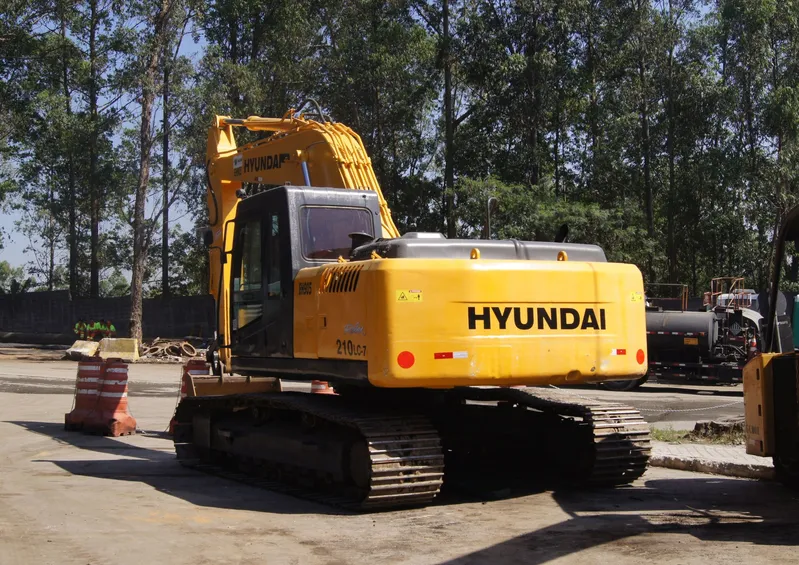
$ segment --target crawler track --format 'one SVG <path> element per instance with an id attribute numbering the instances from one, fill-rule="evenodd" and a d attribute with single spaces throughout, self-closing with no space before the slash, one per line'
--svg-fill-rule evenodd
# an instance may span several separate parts
<path id="1" fill-rule="evenodd" d="M 184 465 L 278 491 L 349 509 L 373 510 L 429 504 L 439 491 L 443 481 L 444 461 L 439 435 L 424 417 L 413 415 L 372 414 L 360 412 L 352 403 L 335 396 L 294 393 L 277 393 L 211 397 L 184 398 L 178 409 L 175 441 L 178 458 Z M 293 462 L 269 459 L 267 455 L 255 457 L 252 453 L 245 456 L 220 448 L 220 436 L 235 444 L 237 433 L 225 429 L 225 418 L 241 412 L 256 414 L 269 414 L 271 419 L 294 422 L 305 428 L 303 442 L 314 442 L 332 438 L 346 444 L 341 476 L 327 469 L 314 468 L 312 458 L 306 461 L 300 456 Z M 209 419 L 211 432 L 217 438 L 205 443 L 193 427 Z M 265 425 L 262 417 L 256 416 L 249 423 L 259 426 Z M 319 429 L 326 435 L 317 438 Z M 287 444 L 296 439 L 289 436 Z"/>
<path id="2" fill-rule="evenodd" d="M 555 434 L 570 427 L 579 433 L 564 433 L 562 442 L 558 445 L 557 437 L 553 442 L 560 453 L 581 453 L 580 463 L 571 459 L 569 463 L 576 466 L 570 470 L 572 480 L 594 486 L 607 486 L 628 484 L 641 476 L 646 470 L 651 451 L 649 427 L 637 409 L 626 405 L 582 398 L 569 391 L 530 387 L 522 388 L 470 388 L 457 391 L 464 399 L 474 401 L 504 402 L 558 416 L 561 422 L 553 422 L 551 433 Z"/>
<path id="3" fill-rule="evenodd" d="M 174 439 L 179 460 L 185 465 L 253 485 L 352 510 L 378 510 L 431 504 L 443 485 L 446 454 L 448 473 L 458 483 L 466 476 L 519 476 L 528 483 L 539 469 L 580 486 L 613 486 L 631 483 L 645 472 L 650 454 L 649 428 L 638 411 L 627 405 L 583 399 L 569 392 L 537 388 L 469 388 L 446 391 L 365 391 L 339 396 L 292 393 L 276 393 L 186 398 L 179 404 Z"/>

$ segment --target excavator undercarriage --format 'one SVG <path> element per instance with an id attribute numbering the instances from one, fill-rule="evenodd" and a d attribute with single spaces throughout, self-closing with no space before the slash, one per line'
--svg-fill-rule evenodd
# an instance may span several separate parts
<path id="1" fill-rule="evenodd" d="M 354 387 L 336 395 L 315 395 L 291 392 L 187 398 L 179 406 L 174 436 L 178 457 L 182 464 L 259 486 L 354 510 L 376 510 L 430 504 L 445 484 L 457 490 L 459 484 L 488 480 L 510 485 L 528 483 L 532 478 L 555 477 L 580 486 L 610 486 L 627 484 L 644 474 L 650 451 L 649 428 L 636 409 L 621 404 L 591 401 L 562 390 L 535 388 L 466 388 L 449 391 L 409 390 L 400 391 L 364 390 Z"/>

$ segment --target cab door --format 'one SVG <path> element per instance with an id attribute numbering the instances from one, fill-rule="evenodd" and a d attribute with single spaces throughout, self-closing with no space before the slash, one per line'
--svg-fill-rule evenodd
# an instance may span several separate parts
<path id="1" fill-rule="evenodd" d="M 266 332 L 266 354 L 271 357 L 288 357 L 292 356 L 293 326 L 293 283 L 291 267 L 291 245 L 287 215 L 281 210 L 272 212 L 265 216 L 266 233 L 264 238 L 265 252 L 265 267 L 264 271 L 267 288 L 264 313 L 264 324 Z"/>
<path id="2" fill-rule="evenodd" d="M 265 355 L 265 329 L 263 321 L 266 285 L 264 283 L 264 229 L 263 220 L 259 217 L 236 219 L 230 297 L 232 297 L 231 320 L 231 349 L 234 356 L 256 357 Z"/>

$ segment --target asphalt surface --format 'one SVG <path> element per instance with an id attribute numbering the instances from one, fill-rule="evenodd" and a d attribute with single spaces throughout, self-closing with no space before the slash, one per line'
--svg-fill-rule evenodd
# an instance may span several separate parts
<path id="1" fill-rule="evenodd" d="M 776 484 L 652 468 L 630 488 L 581 490 L 531 481 L 529 487 L 497 501 L 450 493 L 428 508 L 372 514 L 353 514 L 182 468 L 175 460 L 171 441 L 162 434 L 174 410 L 180 369 L 174 365 L 131 365 L 130 407 L 143 433 L 125 438 L 94 437 L 62 430 L 64 413 L 70 411 L 76 366 L 70 362 L 35 362 L 0 358 L 0 563 L 116 564 L 165 563 L 200 565 L 214 563 L 322 564 L 399 563 L 405 564 L 672 563 L 799 563 L 799 496 Z M 579 389 L 573 393 L 589 397 L 617 398 L 651 410 L 655 417 L 674 418 L 672 410 L 700 408 L 737 399 L 734 389 L 704 395 L 697 390 L 649 385 L 639 392 L 624 393 Z"/>
<path id="2" fill-rule="evenodd" d="M 649 423 L 658 428 L 671 428 L 677 430 L 692 429 L 696 422 L 702 420 L 715 420 L 740 417 L 744 417 L 743 384 L 718 386 L 663 384 L 647 382 L 636 390 L 627 392 L 619 392 L 581 388 L 579 394 L 589 397 L 604 400 L 611 400 L 630 404 L 638 409 Z"/>
<path id="3" fill-rule="evenodd" d="M 640 410 L 648 422 L 659 428 L 692 429 L 695 421 L 744 416 L 742 385 L 726 386 L 702 386 L 650 383 L 646 383 L 638 389 L 628 392 L 607 391 L 591 387 L 567 389 L 575 396 L 628 403 Z M 45 352 L 37 351 L 29 353 L 0 348 L 0 392 L 43 394 L 70 394 L 74 391 L 75 362 L 57 360 L 64 354 L 60 351 Z M 142 364 L 130 365 L 130 394 L 158 397 L 175 397 L 180 377 L 180 366 L 173 364 Z M 284 388 L 291 390 L 308 390 L 309 384 L 284 381 Z M 33 362 L 32 359 L 49 359 L 49 362 Z"/>

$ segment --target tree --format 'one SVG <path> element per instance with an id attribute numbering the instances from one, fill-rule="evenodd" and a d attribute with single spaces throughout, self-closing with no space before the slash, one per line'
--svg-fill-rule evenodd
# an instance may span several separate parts
<path id="1" fill-rule="evenodd" d="M 415 17 L 410 2 L 389 2 L 385 0 L 365 0 L 356 2 L 333 2 L 327 10 L 324 40 L 325 47 L 318 55 L 318 63 L 323 72 L 313 91 L 334 119 L 350 126 L 361 136 L 396 222 L 402 228 L 440 229 L 441 192 L 433 179 L 432 163 L 435 156 L 436 142 L 433 132 L 437 78 L 436 67 L 437 47 Z M 419 206 L 433 199 L 435 204 Z"/>
<path id="2" fill-rule="evenodd" d="M 35 281 L 31 278 L 24 279 L 25 273 L 23 267 L 13 267 L 6 261 L 0 261 L 0 295 L 10 294 L 15 295 L 26 292 L 35 285 Z"/>
<path id="3" fill-rule="evenodd" d="M 799 193 L 799 5 L 768 0 L 622 0 L 430 0 L 218 1 L 208 4 L 185 0 L 84 0 L 75 4 L 59 0 L 7 1 L 0 20 L 0 202 L 19 209 L 35 262 L 27 266 L 46 288 L 59 288 L 65 271 L 73 294 L 107 294 L 102 278 L 131 270 L 134 311 L 143 296 L 202 292 L 208 255 L 192 234 L 174 229 L 177 201 L 199 228 L 205 224 L 205 138 L 213 114 L 278 116 L 312 98 L 319 101 L 323 119 L 341 120 L 361 135 L 398 226 L 403 230 L 445 230 L 449 236 L 479 234 L 487 196 L 500 198 L 495 235 L 547 239 L 561 223 L 572 223 L 572 237 L 604 245 L 609 258 L 638 263 L 649 281 L 687 282 L 699 294 L 714 275 L 741 275 L 760 289 L 766 284 L 774 230 Z M 195 21 L 198 51 L 193 59 L 180 55 L 180 41 Z M 799 285 L 799 261 L 789 263 L 788 282 Z M 239 131 L 240 144 L 260 138 L 260 133 Z"/>
<path id="4" fill-rule="evenodd" d="M 16 222 L 16 226 L 28 239 L 28 244 L 25 249 L 27 256 L 32 258 L 28 263 L 28 269 L 31 274 L 39 278 L 39 285 L 48 291 L 68 287 L 68 280 L 64 279 L 64 269 L 60 268 L 60 257 L 65 250 L 63 245 L 64 237 L 64 223 L 57 218 L 60 211 L 51 191 L 50 198 L 47 202 L 35 202 L 22 211 L 22 218 Z"/>
<path id="5" fill-rule="evenodd" d="M 126 278 L 118 269 L 114 269 L 109 276 L 103 278 L 100 284 L 100 297 L 122 297 L 130 294 L 130 284 Z"/>
<path id="6" fill-rule="evenodd" d="M 100 290 L 100 222 L 105 214 L 112 163 L 107 158 L 110 141 L 109 137 L 119 118 L 114 103 L 118 98 L 118 90 L 113 89 L 117 62 L 116 55 L 125 50 L 121 29 L 116 27 L 113 12 L 118 0 L 88 0 L 76 15 L 73 34 L 80 42 L 83 52 L 87 54 L 86 69 L 82 69 L 81 86 L 86 98 L 86 118 L 85 122 L 88 159 L 88 169 L 85 173 L 89 200 L 90 250 L 90 275 L 89 296 L 98 298 Z"/>
<path id="7" fill-rule="evenodd" d="M 171 233 L 172 243 L 170 250 L 170 286 L 174 294 L 180 296 L 196 296 L 208 293 L 208 250 L 194 233 L 181 231 L 176 227 Z"/>
<path id="8" fill-rule="evenodd" d="M 153 139 L 151 128 L 153 108 L 158 87 L 157 82 L 159 65 L 170 36 L 170 18 L 178 0 L 158 0 L 154 4 L 146 3 L 144 15 L 139 15 L 151 31 L 142 38 L 135 61 L 137 81 L 135 85 L 141 110 L 138 143 L 139 155 L 138 172 L 134 190 L 134 208 L 132 221 L 133 235 L 133 257 L 132 262 L 130 331 L 133 338 L 141 340 L 142 334 L 142 303 L 144 279 L 147 256 L 151 246 L 155 222 L 147 222 L 145 207 L 150 180 L 150 164 Z"/>

